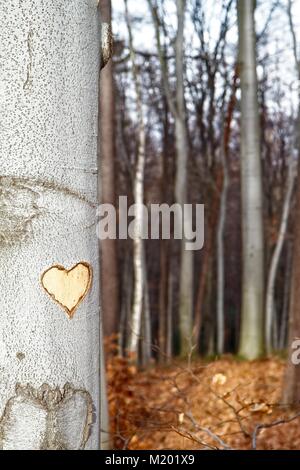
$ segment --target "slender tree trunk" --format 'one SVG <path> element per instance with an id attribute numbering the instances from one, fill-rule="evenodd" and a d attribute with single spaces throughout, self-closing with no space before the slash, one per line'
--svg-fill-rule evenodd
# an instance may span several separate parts
<path id="1" fill-rule="evenodd" d="M 273 323 L 272 331 L 273 337 L 272 343 L 275 350 L 278 350 L 279 337 L 278 324 L 278 309 L 276 308 L 276 304 L 274 301 Z"/>
<path id="2" fill-rule="evenodd" d="M 128 246 L 125 252 L 124 263 L 122 273 L 122 297 L 121 303 L 122 307 L 121 311 L 120 328 L 119 344 L 119 348 L 121 355 L 123 355 L 128 346 L 127 342 L 128 336 L 127 328 L 130 323 L 130 319 L 131 313 L 133 276 L 132 271 L 132 264 L 131 259 L 132 255 L 131 251 Z"/>
<path id="3" fill-rule="evenodd" d="M 166 356 L 167 329 L 167 321 L 168 299 L 168 274 L 169 270 L 168 255 L 168 240 L 160 240 L 160 279 L 159 302 L 159 342 L 158 340 L 159 348 L 159 359 L 161 363 L 165 362 Z"/>
<path id="4" fill-rule="evenodd" d="M 266 295 L 266 323 L 265 327 L 266 339 L 266 349 L 268 354 L 271 354 L 272 350 L 272 327 L 274 320 L 275 313 L 274 296 L 275 284 L 278 267 L 281 255 L 285 240 L 293 192 L 295 179 L 295 172 L 293 154 L 291 155 L 289 165 L 289 171 L 286 194 L 284 201 L 282 217 L 279 232 L 278 238 L 272 257 L 269 271 Z"/>
<path id="5" fill-rule="evenodd" d="M 210 211 L 209 218 L 207 222 L 206 233 L 206 242 L 204 248 L 199 282 L 197 292 L 195 310 L 194 335 L 198 348 L 200 344 L 201 331 L 203 323 L 203 306 L 204 306 L 207 289 L 211 260 L 213 256 L 214 240 L 215 242 L 214 235 L 218 223 L 218 219 L 220 207 L 220 195 L 222 191 L 224 174 L 223 175 L 223 170 L 217 167 L 214 176 L 214 184 L 215 188 L 212 197 L 212 202 L 210 206 Z"/>
<path id="6" fill-rule="evenodd" d="M 229 147 L 231 132 L 231 127 L 236 101 L 236 96 L 237 82 L 239 74 L 239 66 L 236 64 L 233 78 L 231 94 L 228 104 L 228 108 L 224 120 L 221 145 L 221 157 L 223 169 L 223 181 L 220 204 L 220 209 L 219 222 L 217 232 L 217 354 L 224 354 L 225 330 L 225 316 L 224 311 L 225 295 L 225 270 L 224 235 L 226 220 L 227 202 L 227 198 L 229 186 Z"/>
<path id="7" fill-rule="evenodd" d="M 241 102 L 241 157 L 242 173 L 241 177 L 242 191 L 242 222 L 243 256 L 242 303 L 241 333 L 239 353 L 249 359 L 257 358 L 263 353 L 264 325 L 264 247 L 263 224 L 263 202 L 259 130 L 259 116 L 257 94 L 256 57 L 256 39 L 254 18 L 255 0 L 238 0 L 239 34 L 239 61 L 242 97 Z"/>
<path id="8" fill-rule="evenodd" d="M 288 320 L 290 289 L 291 272 L 292 262 L 292 252 L 293 248 L 291 242 L 287 240 L 287 254 L 285 264 L 284 288 L 283 298 L 283 302 L 281 320 L 280 327 L 279 346 L 279 350 L 283 351 L 286 347 L 287 337 L 287 328 Z"/>
<path id="9" fill-rule="evenodd" d="M 184 92 L 184 34 L 185 18 L 186 0 L 177 0 L 177 18 L 178 22 L 175 49 L 176 61 L 176 107 L 177 111 L 175 119 L 176 150 L 177 156 L 176 162 L 177 166 L 176 170 L 175 193 L 176 202 L 183 207 L 187 202 L 188 198 L 187 191 L 187 172 L 188 168 L 189 146 L 188 142 Z M 180 350 L 183 356 L 190 352 L 192 344 L 193 314 L 193 252 L 186 249 L 185 229 L 184 231 L 181 243 L 180 280 L 179 307 Z M 187 224 L 187 228 L 191 227 L 192 221 L 185 217 L 184 224 Z"/>
<path id="10" fill-rule="evenodd" d="M 115 122 L 114 115 L 115 111 L 114 100 L 114 95 L 113 64 L 111 60 L 101 72 L 100 87 L 100 107 L 101 111 L 100 126 L 100 137 L 101 179 L 101 202 L 104 204 L 111 204 L 115 207 L 115 150 L 114 146 L 115 138 Z M 109 239 L 104 239 L 101 244 L 101 304 L 102 310 L 104 335 L 107 336 L 118 333 L 119 313 L 118 261 L 117 240 Z M 111 0 L 101 0 L 99 4 L 102 22 L 109 24 L 111 23 Z"/>
<path id="11" fill-rule="evenodd" d="M 193 338 L 192 339 L 193 317 L 193 252 L 186 250 L 186 240 L 184 234 L 181 241 L 180 268 L 180 276 L 179 280 L 180 284 L 179 291 L 179 322 L 180 344 L 180 351 L 183 356 L 187 355 L 191 350 Z M 177 163 L 175 191 L 176 202 L 183 207 L 187 200 L 187 183 L 186 176 L 188 153 L 188 145 L 185 124 L 179 118 L 176 122 L 176 137 L 177 159 Z M 183 227 L 184 232 L 186 223 L 188 228 L 191 226 L 192 221 L 186 218 L 186 212 Z"/>
<path id="12" fill-rule="evenodd" d="M 300 236 L 300 186 L 298 183 L 297 191 L 297 195 L 295 215 L 294 242 L 292 274 L 289 325 L 289 353 L 294 351 L 290 351 L 292 344 L 295 339 L 299 339 L 300 335 L 300 317 L 299 313 L 300 293 L 300 242 L 299 244 Z M 283 401 L 286 404 L 299 404 L 300 400 L 300 369 L 299 365 L 294 365 L 289 354 L 289 358 L 284 382 Z"/>
<path id="13" fill-rule="evenodd" d="M 140 336 L 142 316 L 144 287 L 143 252 L 143 242 L 141 234 L 138 232 L 143 224 L 143 213 L 142 209 L 143 199 L 143 179 L 144 163 L 145 149 L 143 141 L 144 139 L 143 131 L 140 135 L 140 141 L 138 153 L 138 160 L 136 168 L 136 174 L 134 191 L 134 195 L 136 207 L 135 212 L 135 223 L 137 228 L 137 232 L 133 241 L 133 265 L 134 275 L 133 298 L 132 314 L 131 319 L 130 330 L 129 351 L 137 355 L 138 351 L 138 344 Z"/>
<path id="14" fill-rule="evenodd" d="M 110 433 L 109 412 L 108 407 L 107 390 L 107 386 L 106 375 L 104 372 L 106 367 L 105 360 L 105 356 L 103 336 L 102 316 L 101 314 L 100 333 L 100 368 L 103 372 L 100 376 L 100 395 L 101 399 L 100 404 L 100 450 L 110 450 L 112 442 Z"/>
<path id="15" fill-rule="evenodd" d="M 138 120 L 138 139 L 139 139 L 137 160 L 135 171 L 134 191 L 135 211 L 135 235 L 133 241 L 133 255 L 134 277 L 133 300 L 132 312 L 130 330 L 129 347 L 129 351 L 137 357 L 138 353 L 138 346 L 141 330 L 143 305 L 144 291 L 144 247 L 142 235 L 143 233 L 143 213 L 144 191 L 145 146 L 145 130 L 140 81 L 137 68 L 128 9 L 127 0 L 124 0 L 126 12 L 126 20 L 129 38 L 129 44 L 136 100 L 136 105 Z"/>
<path id="16" fill-rule="evenodd" d="M 224 146 L 222 145 L 223 174 L 223 186 L 221 195 L 220 210 L 219 221 L 217 233 L 217 353 L 221 356 L 224 352 L 225 328 L 224 303 L 224 296 L 225 278 L 224 274 L 225 270 L 224 261 L 225 261 L 224 246 L 224 234 L 226 218 L 227 196 L 229 184 L 229 178 Z"/>
<path id="17" fill-rule="evenodd" d="M 171 92 L 168 73 L 168 67 L 165 58 L 160 36 L 160 20 L 158 16 L 157 8 L 153 6 L 152 0 L 147 0 L 151 11 L 155 31 L 158 53 L 160 61 L 165 94 L 167 99 L 169 108 L 175 121 L 176 168 L 175 193 L 176 202 L 182 206 L 187 203 L 188 198 L 187 191 L 187 175 L 189 150 L 184 91 L 184 33 L 186 4 L 186 0 L 176 0 L 177 14 L 177 21 L 178 21 L 175 45 L 176 91 L 176 97 L 174 100 Z M 180 352 L 183 356 L 190 352 L 193 339 L 193 252 L 185 249 L 186 241 L 184 235 L 181 242 L 180 266 L 179 319 Z M 185 221 L 187 228 L 191 228 L 191 222 L 186 216 Z"/>
<path id="18" fill-rule="evenodd" d="M 100 338 L 98 241 L 96 235 L 97 172 L 98 83 L 100 59 L 100 24 L 96 1 L 70 0 L 54 0 L 47 2 L 35 0 L 4 2 L 0 3 L 1 114 L 0 240 L 0 279 L 1 299 L 0 366 L 1 370 L 0 393 L 0 446 L 4 449 L 95 449 L 99 448 L 100 412 L 99 386 L 100 382 Z"/>
<path id="19" fill-rule="evenodd" d="M 159 359 L 161 363 L 166 362 L 167 356 L 168 315 L 169 274 L 170 268 L 169 257 L 170 241 L 161 239 L 160 242 L 160 272 L 159 295 L 159 336 L 158 340 L 159 348 Z M 170 162 L 169 155 L 169 147 L 170 143 L 169 132 L 169 119 L 168 104 L 165 95 L 163 99 L 164 112 L 163 159 L 161 183 L 161 203 L 170 203 L 170 199 L 168 196 L 169 188 L 173 184 L 169 179 L 169 166 Z"/>
<path id="20" fill-rule="evenodd" d="M 147 367 L 150 363 L 151 359 L 152 344 L 151 325 L 151 316 L 150 303 L 149 292 L 147 271 L 146 254 L 144 248 L 143 259 L 144 286 L 144 293 L 143 300 L 144 298 L 143 307 L 143 312 L 142 321 L 143 319 L 142 328 L 142 365 Z"/>
<path id="21" fill-rule="evenodd" d="M 170 269 L 168 275 L 168 296 L 167 319 L 167 329 L 166 348 L 167 362 L 170 362 L 172 357 L 173 349 L 173 310 L 173 274 L 172 269 Z"/>
<path id="22" fill-rule="evenodd" d="M 299 339 L 300 335 L 300 317 L 299 313 L 300 287 L 300 192 L 299 175 L 298 177 L 296 195 L 295 223 L 294 230 L 293 252 L 292 269 L 291 291 L 289 311 L 289 349 L 291 348 L 294 339 Z M 283 402 L 287 404 L 299 404 L 300 400 L 300 370 L 299 365 L 293 364 L 290 356 L 285 374 L 283 394 Z M 300 79 L 300 62 L 296 34 L 292 14 L 292 0 L 288 0 L 288 16 L 293 43 L 293 50 L 296 68 L 298 75 L 298 79 Z M 295 131 L 295 141 L 297 141 L 299 147 L 300 138 L 300 80 L 298 80 L 298 117 L 297 128 Z M 299 165 L 298 167 L 298 176 L 299 174 Z M 299 155 L 299 148 L 298 149 L 298 157 Z"/>
<path id="23" fill-rule="evenodd" d="M 215 319 L 214 308 L 212 308 L 212 301 L 213 297 L 212 294 L 214 286 L 213 277 L 213 270 L 214 260 L 215 259 L 211 258 L 209 263 L 209 267 L 207 283 L 207 288 L 206 292 L 204 305 L 205 315 L 205 333 L 207 337 L 207 349 L 206 354 L 211 357 L 216 353 L 215 344 L 215 326 L 216 324 Z"/>

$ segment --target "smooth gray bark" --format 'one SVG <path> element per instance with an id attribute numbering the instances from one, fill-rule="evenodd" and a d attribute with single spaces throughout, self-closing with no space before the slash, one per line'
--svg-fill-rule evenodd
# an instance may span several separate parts
<path id="1" fill-rule="evenodd" d="M 258 106 L 256 64 L 256 40 L 254 14 L 256 4 L 255 0 L 238 0 L 239 46 L 239 61 L 242 97 L 241 102 L 241 163 L 242 171 L 241 175 L 242 197 L 242 267 L 243 271 L 242 288 L 242 315 L 241 332 L 239 354 L 246 358 L 253 359 L 262 355 L 264 348 L 264 246 L 263 223 L 263 199 L 260 148 L 259 113 Z"/>
<path id="2" fill-rule="evenodd" d="M 161 41 L 160 22 L 158 15 L 157 9 L 154 5 L 152 0 L 148 0 L 149 7 L 151 12 L 155 30 L 158 53 L 160 61 L 165 94 L 167 99 L 168 105 L 175 121 L 176 170 L 175 187 L 175 196 L 176 202 L 182 206 L 188 202 L 188 193 L 187 189 L 188 179 L 188 167 L 189 149 L 184 90 L 184 36 L 186 5 L 186 0 L 176 0 L 177 26 L 175 45 L 176 91 L 176 98 L 173 97 L 170 86 L 168 69 Z M 179 317 L 180 351 L 182 355 L 187 355 L 191 350 L 193 346 L 193 267 L 193 251 L 186 250 L 186 240 L 184 235 L 185 231 L 183 226 L 183 236 L 181 242 L 180 268 Z M 187 216 L 184 221 L 188 228 L 191 226 L 191 221 Z"/>
<path id="3" fill-rule="evenodd" d="M 129 336 L 129 344 L 128 349 L 137 359 L 138 353 L 138 346 L 141 332 L 144 292 L 144 257 L 143 226 L 144 179 L 145 159 L 145 144 L 146 137 L 145 130 L 144 117 L 140 79 L 137 67 L 130 20 L 129 15 L 127 0 L 124 0 L 126 21 L 129 39 L 129 44 L 130 54 L 134 84 L 136 105 L 138 124 L 138 148 L 134 182 L 134 192 L 135 212 L 133 248 L 133 265 L 134 275 L 133 298 L 132 314 L 131 316 Z"/>
<path id="4" fill-rule="evenodd" d="M 100 434 L 100 367 L 99 248 L 96 233 L 96 209 L 98 201 L 97 172 L 98 84 L 100 64 L 100 20 L 96 0 L 53 0 L 49 2 L 38 0 L 0 2 L 0 109 L 0 156 L 1 160 L 0 197 L 1 224 L 0 233 L 0 308 L 1 312 L 0 345 L 0 448 L 13 450 L 28 449 L 98 449 Z M 74 295 L 74 303 L 60 287 L 66 284 Z M 74 279 L 75 272 L 87 273 L 76 286 Z"/>

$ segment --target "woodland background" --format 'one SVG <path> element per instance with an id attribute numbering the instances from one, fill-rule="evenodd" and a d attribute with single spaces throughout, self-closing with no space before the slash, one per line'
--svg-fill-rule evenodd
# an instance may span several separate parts
<path id="1" fill-rule="evenodd" d="M 130 203 L 194 203 L 205 204 L 205 245 L 201 251 L 186 252 L 179 240 L 102 240 L 102 295 L 103 325 L 107 346 L 108 391 L 111 419 L 110 438 L 116 448 L 300 448 L 299 419 L 300 369 L 291 362 L 292 343 L 300 334 L 300 184 L 298 180 L 300 87 L 300 0 L 143 0 L 101 1 L 102 21 L 113 19 L 114 57 L 101 73 L 100 124 L 102 202 L 116 204 L 119 196 L 127 195 Z"/>

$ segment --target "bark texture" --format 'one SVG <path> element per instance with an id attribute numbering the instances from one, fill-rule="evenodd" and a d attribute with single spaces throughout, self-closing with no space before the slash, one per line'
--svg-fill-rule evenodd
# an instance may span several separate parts
<path id="1" fill-rule="evenodd" d="M 287 404 L 299 404 L 300 400 L 300 369 L 299 364 L 293 364 L 292 358 L 293 350 L 292 348 L 294 340 L 299 340 L 300 336 L 300 318 L 299 311 L 300 289 L 299 290 L 300 282 L 300 194 L 299 175 L 298 177 L 296 195 L 296 202 L 294 234 L 293 249 L 291 281 L 291 289 L 289 311 L 289 359 L 284 379 L 283 402 Z M 292 10 L 293 4 L 292 0 L 289 0 L 287 10 L 293 46 L 293 50 L 296 69 L 300 80 L 300 61 L 295 26 L 293 20 Z M 298 151 L 299 153 L 300 131 L 300 81 L 298 81 L 298 126 L 295 132 L 295 139 L 298 144 Z M 299 163 L 298 165 L 298 176 L 299 174 Z"/>
<path id="2" fill-rule="evenodd" d="M 289 173 L 287 182 L 286 193 L 283 205 L 283 209 L 279 231 L 278 238 L 272 256 L 268 275 L 268 279 L 266 293 L 266 308 L 265 312 L 266 316 L 265 326 L 266 344 L 266 353 L 271 354 L 274 345 L 272 343 L 272 333 L 274 325 L 275 309 L 275 304 L 274 300 L 276 277 L 280 260 L 286 237 L 293 192 L 295 179 L 295 171 L 293 159 L 293 154 L 291 155 L 289 166 Z"/>
<path id="3" fill-rule="evenodd" d="M 96 235 L 97 171 L 98 80 L 100 63 L 100 20 L 96 0 L 55 0 L 48 2 L 37 0 L 13 0 L 0 3 L 0 15 L 2 22 L 0 33 L 0 94 L 1 108 L 0 125 L 1 131 L 0 148 L 1 162 L 0 193 L 1 197 L 0 252 L 1 327 L 0 332 L 0 424 L 1 448 L 6 449 L 96 449 L 99 445 L 99 380 L 100 374 L 99 355 L 99 288 L 98 243 Z M 87 263 L 92 269 L 93 277 L 89 291 L 76 310 L 72 319 L 66 313 L 42 288 L 41 275 L 52 266 L 61 265 L 68 269 L 81 262 Z"/>
<path id="4" fill-rule="evenodd" d="M 144 263 L 143 226 L 144 180 L 146 135 L 145 130 L 144 117 L 140 79 L 137 67 L 130 20 L 127 0 L 124 0 L 125 4 L 125 8 L 126 20 L 129 38 L 129 42 L 130 54 L 135 92 L 136 107 L 138 124 L 138 143 L 137 158 L 135 167 L 134 184 L 134 199 L 135 203 L 134 210 L 134 217 L 133 260 L 134 281 L 133 292 L 133 300 L 128 350 L 137 357 L 138 353 L 138 346 L 141 333 L 144 292 L 145 272 Z"/>
<path id="5" fill-rule="evenodd" d="M 300 317 L 299 313 L 300 291 L 299 287 L 300 283 L 300 214 L 300 187 L 298 183 L 295 215 L 294 242 L 293 250 L 292 273 L 290 304 L 289 327 L 289 356 L 287 369 L 285 375 L 283 395 L 283 403 L 288 404 L 299 404 L 300 400 L 300 366 L 292 363 L 292 355 L 293 351 L 292 346 L 293 341 L 300 339 Z"/>
<path id="6" fill-rule="evenodd" d="M 241 176 L 242 194 L 242 228 L 243 250 L 242 309 L 242 317 L 240 347 L 239 353 L 246 358 L 251 359 L 257 358 L 263 353 L 264 323 L 263 317 L 264 311 L 264 248 L 263 225 L 263 201 L 260 150 L 259 115 L 258 106 L 256 66 L 256 40 L 254 16 L 256 0 L 238 0 L 239 44 L 239 65 L 242 95 L 241 102 L 241 125 L 242 129 L 241 142 L 241 160 L 242 172 Z"/>
<path id="7" fill-rule="evenodd" d="M 184 36 L 186 5 L 186 0 L 176 0 L 177 29 L 175 43 L 176 94 L 175 99 L 173 98 L 169 80 L 168 66 L 165 56 L 161 40 L 161 26 L 162 22 L 158 15 L 157 7 L 153 5 L 152 1 L 148 0 L 154 26 L 158 53 L 160 62 L 165 95 L 171 112 L 175 121 L 176 172 L 175 181 L 175 201 L 182 206 L 188 202 L 188 193 L 187 189 L 188 177 L 188 164 L 189 152 L 188 133 L 186 117 L 186 109 L 184 91 Z M 180 353 L 184 356 L 188 354 L 191 350 L 193 345 L 193 280 L 194 275 L 193 264 L 194 257 L 193 252 L 186 249 L 186 240 L 184 234 L 187 233 L 191 226 L 191 221 L 186 214 L 184 221 L 186 225 L 186 231 L 183 226 L 183 235 L 181 243 L 180 270 L 179 314 Z"/>
<path id="8" fill-rule="evenodd" d="M 186 4 L 186 0 L 177 0 L 177 31 L 175 47 L 176 65 L 176 110 L 175 125 L 176 147 L 176 165 L 175 196 L 176 202 L 183 207 L 188 201 L 188 193 L 187 189 L 188 177 L 188 168 L 189 148 L 187 131 L 186 112 L 184 92 L 184 35 Z M 186 240 L 184 235 L 181 244 L 180 283 L 179 306 L 180 351 L 183 356 L 191 352 L 192 348 L 193 310 L 193 251 L 186 250 Z M 187 224 L 187 231 L 183 230 L 186 234 L 192 223 L 185 213 L 184 223 Z"/>
<path id="9" fill-rule="evenodd" d="M 115 111 L 114 96 L 113 63 L 110 60 L 102 70 L 100 80 L 100 156 L 101 178 L 101 202 L 104 204 L 112 204 L 114 207 L 116 202 L 115 181 L 115 163 L 114 132 L 115 126 L 114 115 Z M 117 240 L 109 239 L 104 239 L 101 244 L 101 304 L 103 315 L 103 327 L 105 336 L 109 336 L 118 332 L 119 310 L 118 260 L 117 249 Z M 100 4 L 101 22 L 107 24 L 111 23 L 111 0 L 101 0 Z"/>

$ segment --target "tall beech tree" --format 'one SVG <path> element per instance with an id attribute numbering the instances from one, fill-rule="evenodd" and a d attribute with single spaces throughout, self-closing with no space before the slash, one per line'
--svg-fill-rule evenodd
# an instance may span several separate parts
<path id="1" fill-rule="evenodd" d="M 299 313 L 300 287 L 300 186 L 298 177 L 297 181 L 296 196 L 296 205 L 294 217 L 294 229 L 293 252 L 290 298 L 289 317 L 289 347 L 291 354 L 289 354 L 289 361 L 285 375 L 283 395 L 283 402 L 289 404 L 299 404 L 300 400 L 300 369 L 299 364 L 295 364 L 292 358 L 294 340 L 299 340 L 300 334 L 300 317 Z M 292 41 L 295 64 L 298 80 L 298 115 L 297 126 L 295 130 L 295 141 L 298 145 L 298 159 L 299 157 L 300 133 L 299 125 L 300 127 L 300 59 L 299 50 L 293 17 L 292 8 L 293 7 L 292 0 L 289 0 L 287 10 Z M 299 161 L 298 162 L 298 174 L 299 176 Z"/>
<path id="2" fill-rule="evenodd" d="M 116 201 L 116 193 L 115 182 L 116 178 L 115 137 L 115 90 L 113 74 L 113 62 L 110 60 L 101 72 L 100 87 L 100 107 L 101 111 L 100 122 L 100 163 L 99 165 L 101 169 L 100 194 L 101 203 L 115 205 Z M 117 240 L 107 238 L 101 242 L 101 304 L 103 315 L 103 324 L 104 334 L 107 336 L 118 333 L 119 311 L 119 296 L 118 249 Z M 111 24 L 112 11 L 111 10 L 111 0 L 103 0 L 99 3 L 102 23 Z"/>
<path id="3" fill-rule="evenodd" d="M 256 66 L 256 38 L 254 14 L 255 14 L 256 0 L 238 0 L 239 52 L 239 69 L 241 85 L 241 152 L 242 222 L 242 314 L 241 323 L 240 354 L 249 359 L 257 358 L 263 353 L 264 325 L 264 252 L 262 176 L 260 150 L 260 138 L 257 77 Z"/>
<path id="4" fill-rule="evenodd" d="M 137 155 L 134 174 L 134 218 L 135 216 L 133 231 L 133 266 L 134 276 L 133 297 L 132 310 L 129 328 L 129 335 L 128 348 L 137 358 L 138 352 L 139 339 L 142 331 L 142 323 L 143 305 L 145 305 L 145 269 L 145 258 L 143 238 L 144 210 L 143 212 L 144 194 L 144 177 L 146 154 L 145 155 L 146 141 L 146 136 L 142 98 L 140 78 L 136 62 L 136 57 L 133 42 L 132 32 L 127 0 L 124 0 L 125 8 L 125 16 L 129 39 L 129 50 L 131 62 L 135 94 L 135 100 L 138 124 L 137 122 L 138 144 Z"/>
<path id="5" fill-rule="evenodd" d="M 168 65 L 162 41 L 161 27 L 163 22 L 159 16 L 158 7 L 155 0 L 147 0 L 149 5 L 155 30 L 156 42 L 158 54 L 160 62 L 165 96 L 167 100 L 169 109 L 175 121 L 176 172 L 174 193 L 176 202 L 182 206 L 188 202 L 188 190 L 187 186 L 188 178 L 188 170 L 189 148 L 187 122 L 185 97 L 184 92 L 184 36 L 186 8 L 186 0 L 176 0 L 176 10 L 177 26 L 174 46 L 175 60 L 176 92 L 174 97 L 170 84 Z M 181 243 L 179 283 L 179 321 L 180 351 L 183 356 L 191 351 L 192 343 L 193 315 L 193 287 L 194 271 L 193 266 L 194 258 L 193 251 L 186 250 L 186 239 L 184 235 L 191 226 L 191 220 L 186 216 L 184 222 L 187 225 L 182 227 L 183 235 Z"/>
<path id="6" fill-rule="evenodd" d="M 99 449 L 100 427 L 100 369 L 99 250 L 96 232 L 97 177 L 98 82 L 100 62 L 100 21 L 97 0 L 54 0 L 48 3 L 37 0 L 0 2 L 2 26 L 0 32 L 1 90 L 0 144 L 1 166 L 0 189 L 0 269 L 1 307 L 0 358 L 1 377 L 0 390 L 0 444 L 2 449 Z"/>

